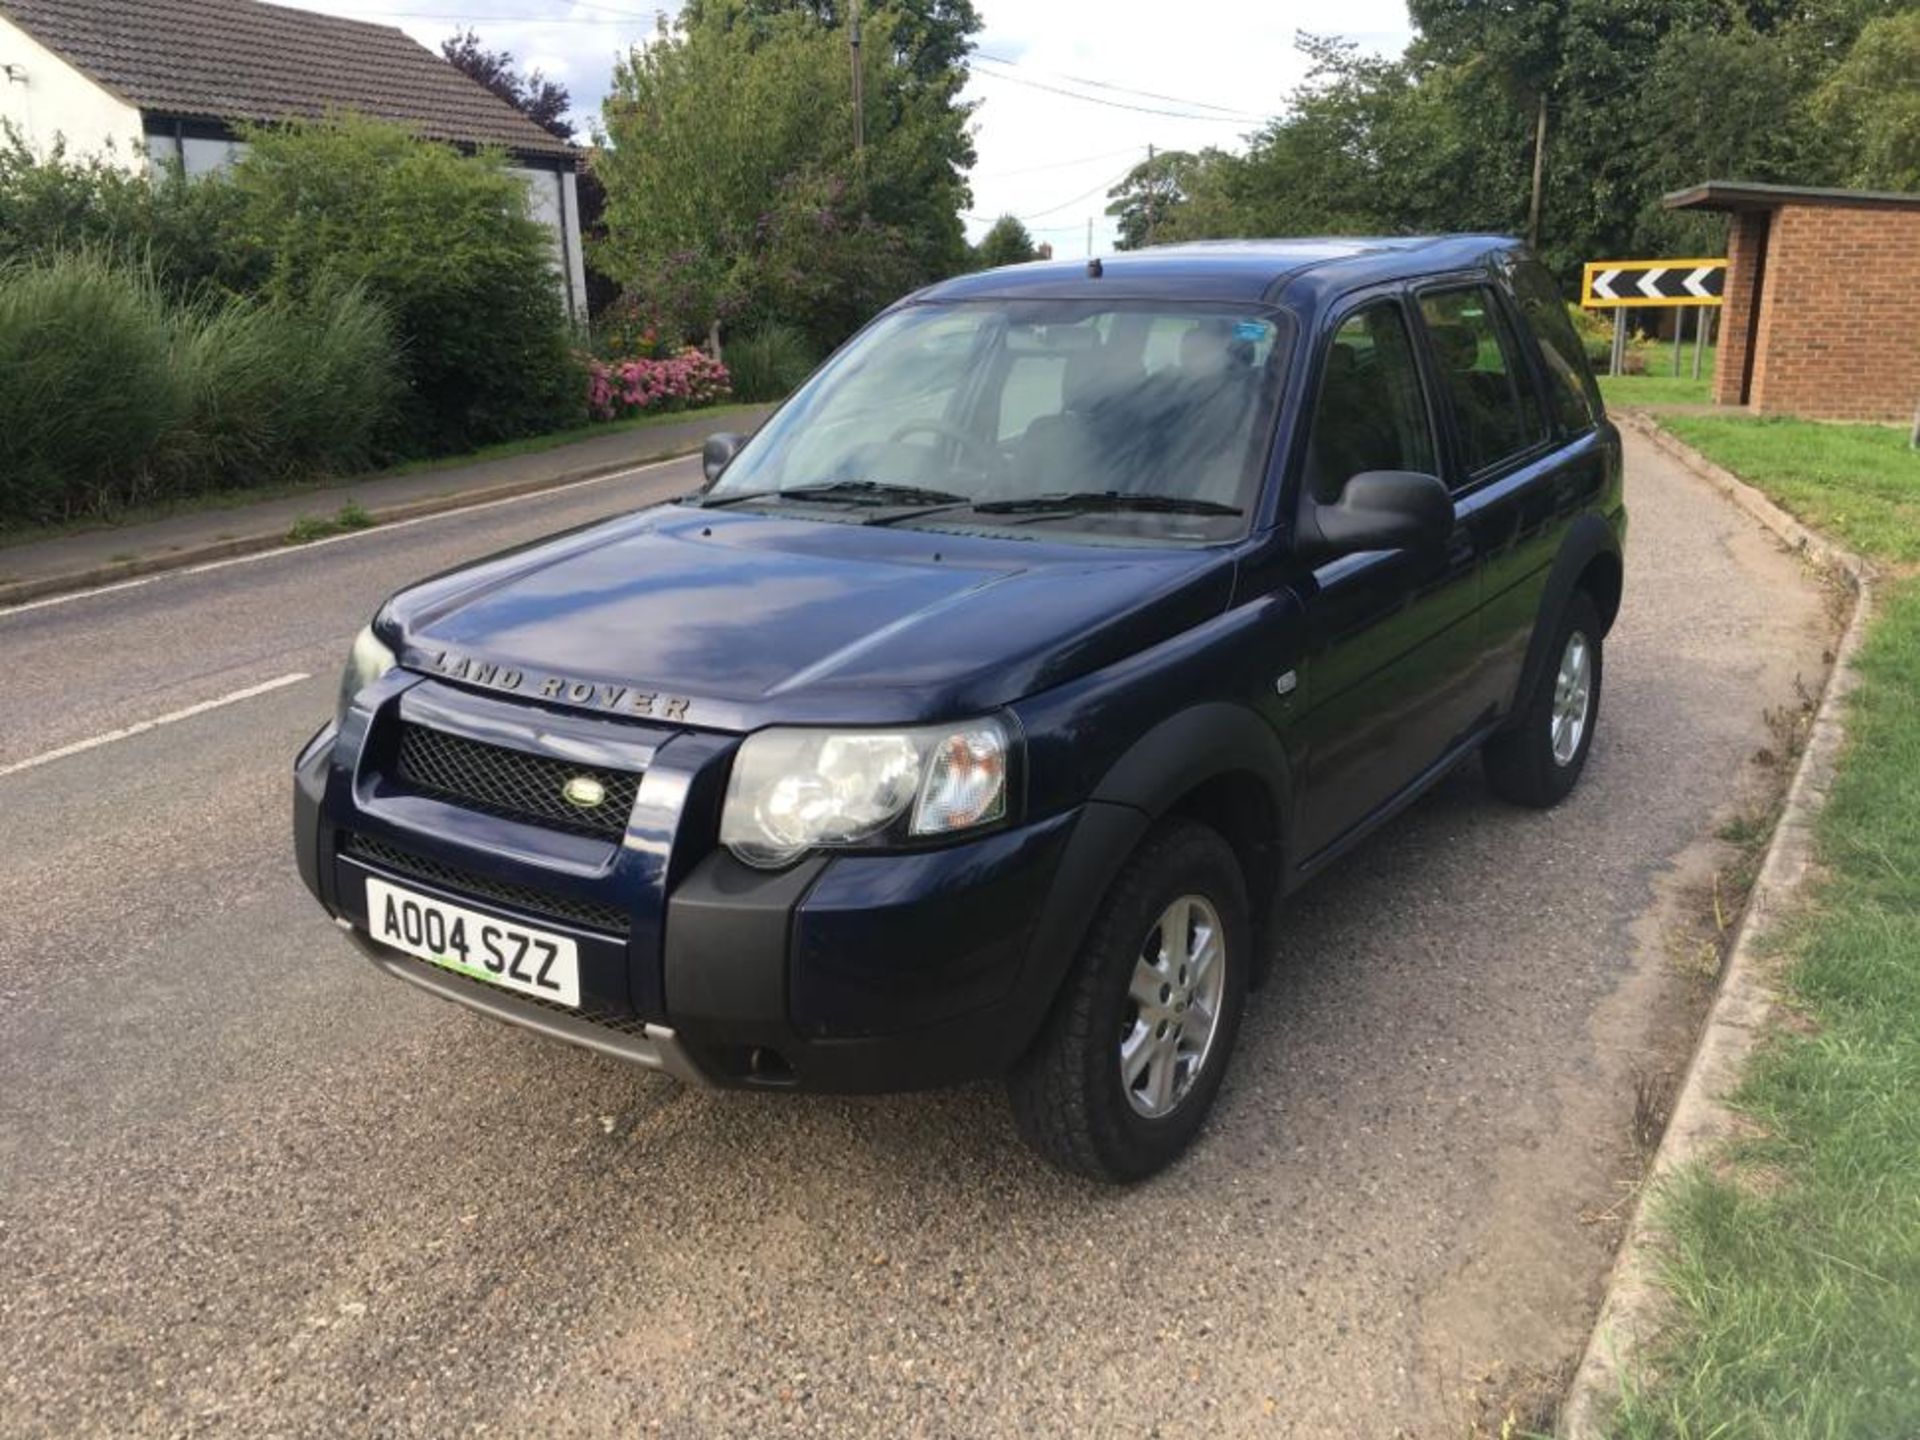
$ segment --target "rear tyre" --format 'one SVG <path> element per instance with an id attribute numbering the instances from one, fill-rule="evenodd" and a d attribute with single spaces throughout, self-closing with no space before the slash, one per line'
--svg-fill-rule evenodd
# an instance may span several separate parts
<path id="1" fill-rule="evenodd" d="M 1560 617 L 1548 659 L 1509 727 L 1489 740 L 1482 753 L 1490 787 L 1505 800 L 1539 809 L 1557 805 L 1575 786 L 1587 761 L 1599 715 L 1603 674 L 1603 624 L 1592 597 L 1583 590 L 1575 593 Z"/>
<path id="2" fill-rule="evenodd" d="M 1200 1129 L 1217 1094 L 1240 1025 L 1251 964 L 1251 931 L 1244 880 L 1234 852 L 1214 830 L 1191 821 L 1175 819 L 1155 828 L 1121 870 L 1102 905 L 1042 1032 L 1007 1081 L 1015 1122 L 1026 1141 L 1048 1161 L 1067 1171 L 1110 1182 L 1138 1181 L 1165 1167 L 1186 1149 Z"/>

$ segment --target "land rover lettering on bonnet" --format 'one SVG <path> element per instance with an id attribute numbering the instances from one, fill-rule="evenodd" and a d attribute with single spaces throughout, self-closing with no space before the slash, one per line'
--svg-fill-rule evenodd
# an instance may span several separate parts
<path id="1" fill-rule="evenodd" d="M 1269 954 L 1284 944 L 1289 896 L 1452 769 L 1477 757 L 1494 792 L 1522 805 L 1552 806 L 1575 786 L 1597 735 L 1606 637 L 1620 605 L 1625 525 L 1619 444 L 1553 283 L 1519 245 L 1492 236 L 1234 243 L 1145 249 L 1092 265 L 1036 264 L 956 278 L 896 303 L 823 365 L 754 435 L 711 438 L 698 492 L 412 585 L 387 601 L 352 644 L 335 713 L 295 762 L 294 846 L 303 881 L 371 962 L 393 977 L 497 1018 L 700 1085 L 838 1091 L 911 1089 L 1003 1077 L 1020 1133 L 1055 1164 L 1106 1180 L 1137 1180 L 1174 1160 L 1203 1126 Z"/>

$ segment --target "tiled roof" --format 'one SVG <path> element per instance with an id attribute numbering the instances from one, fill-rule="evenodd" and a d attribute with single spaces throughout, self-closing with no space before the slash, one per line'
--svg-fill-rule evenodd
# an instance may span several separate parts
<path id="1" fill-rule="evenodd" d="M 227 121 L 272 121 L 352 111 L 407 124 L 428 139 L 497 146 L 525 154 L 572 156 L 574 150 L 398 29 L 251 0 L 0 0 L 0 13 L 104 87 L 144 111 Z"/>

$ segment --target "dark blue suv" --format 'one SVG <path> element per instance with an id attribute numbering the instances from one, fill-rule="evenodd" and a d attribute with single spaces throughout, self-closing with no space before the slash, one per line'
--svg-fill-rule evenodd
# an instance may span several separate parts
<path id="1" fill-rule="evenodd" d="M 1000 270 L 947 281 L 896 304 L 843 348 L 752 437 L 714 436 L 700 493 L 492 558 L 401 591 L 354 643 L 337 714 L 297 759 L 295 843 L 303 880 L 375 965 L 487 1014 L 700 1084 L 833 1090 L 897 1089 L 1005 1075 L 1020 1131 L 1055 1163 L 1105 1179 L 1140 1178 L 1177 1156 L 1205 1120 L 1291 891 L 1476 752 L 1498 794 L 1551 806 L 1575 784 L 1595 734 L 1605 635 L 1620 605 L 1624 529 L 1620 446 L 1552 282 L 1511 240 L 1452 238 L 1218 243 Z"/>

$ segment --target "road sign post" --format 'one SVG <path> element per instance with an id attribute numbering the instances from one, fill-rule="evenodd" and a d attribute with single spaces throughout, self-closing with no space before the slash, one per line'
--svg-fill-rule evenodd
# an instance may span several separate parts
<path id="1" fill-rule="evenodd" d="M 1674 330 L 1673 376 L 1680 376 L 1686 309 L 1694 310 L 1696 317 L 1694 372 L 1698 379 L 1705 327 L 1713 311 L 1722 305 L 1727 263 L 1724 258 L 1665 259 L 1589 261 L 1584 268 L 1580 304 L 1587 309 L 1613 309 L 1615 325 L 1609 372 L 1617 376 L 1624 372 L 1626 344 L 1626 310 L 1636 308 L 1680 308 Z"/>

